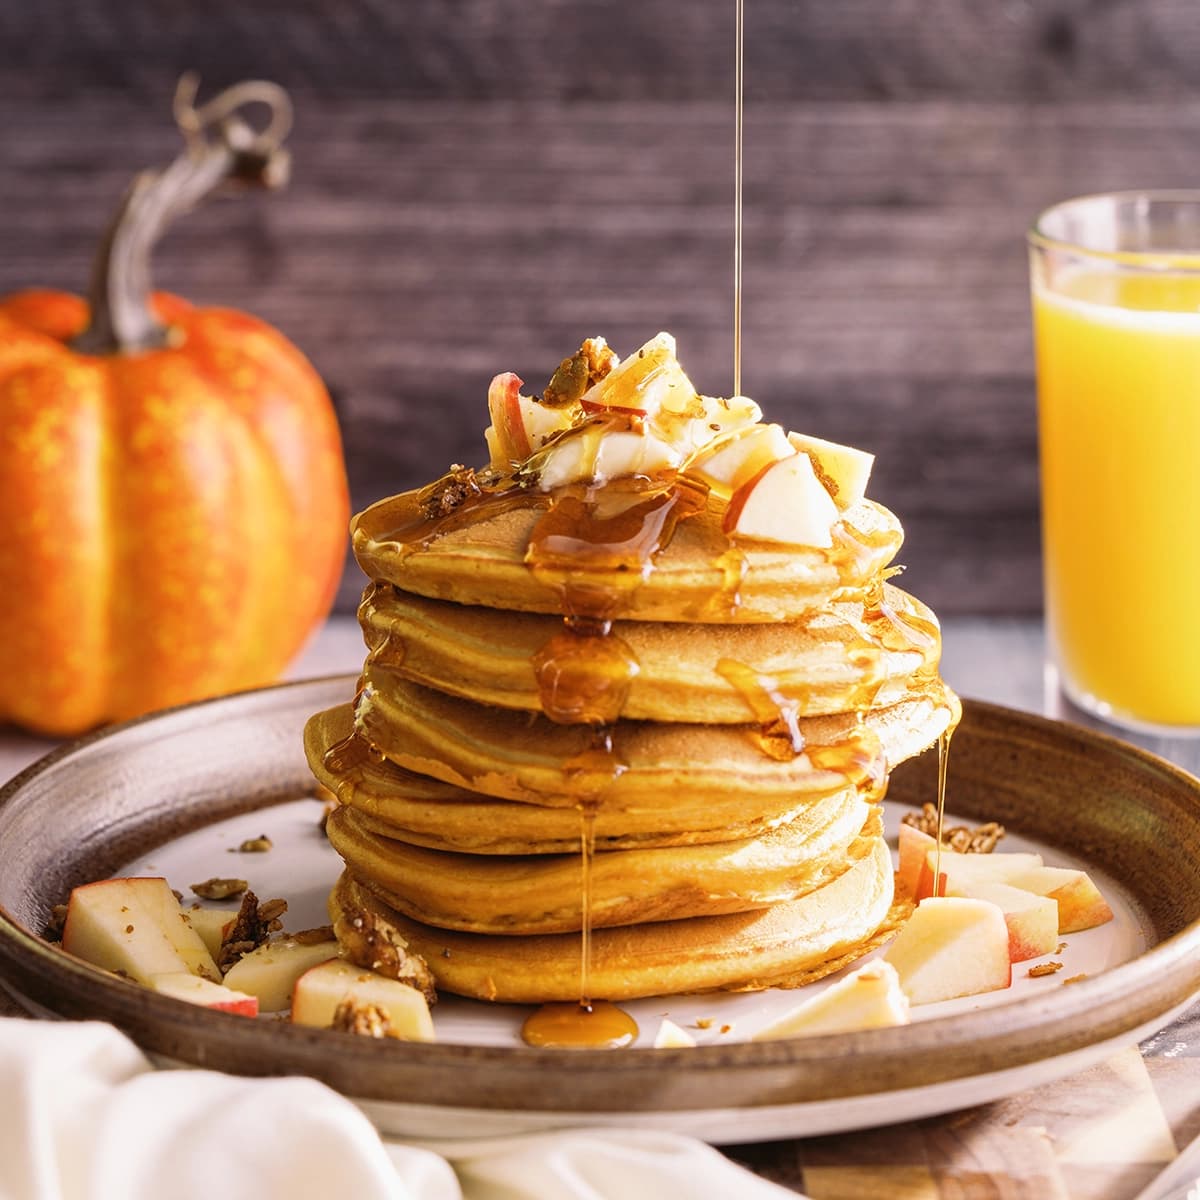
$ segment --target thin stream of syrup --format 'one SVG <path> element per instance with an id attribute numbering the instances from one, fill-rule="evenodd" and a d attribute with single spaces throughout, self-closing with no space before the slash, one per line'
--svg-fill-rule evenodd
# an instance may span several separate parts
<path id="1" fill-rule="evenodd" d="M 733 316 L 733 396 L 741 395 L 742 263 L 743 210 L 742 206 L 743 184 L 743 104 L 744 24 L 744 0 L 736 0 L 735 45 L 735 153 L 734 176 L 734 266 L 733 281 L 734 293 Z"/>

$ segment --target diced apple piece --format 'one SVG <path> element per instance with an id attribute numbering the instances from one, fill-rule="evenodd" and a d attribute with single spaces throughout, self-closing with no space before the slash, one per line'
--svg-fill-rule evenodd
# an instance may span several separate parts
<path id="1" fill-rule="evenodd" d="M 863 500 L 875 456 L 860 450 L 807 435 L 791 432 L 787 438 L 795 449 L 808 455 L 818 476 L 831 495 L 839 509 L 848 509 Z"/>
<path id="2" fill-rule="evenodd" d="M 678 466 L 681 460 L 680 453 L 649 433 L 623 430 L 601 430 L 586 428 L 562 438 L 547 449 L 538 466 L 538 487 L 545 492 L 571 483 L 584 482 L 600 485 L 612 479 L 640 476 L 651 477 Z"/>
<path id="3" fill-rule="evenodd" d="M 891 962 L 875 960 L 865 964 L 758 1032 L 754 1037 L 756 1041 L 902 1025 L 910 1022 L 909 1001 L 901 988 L 898 974 Z"/>
<path id="4" fill-rule="evenodd" d="M 655 1038 L 654 1044 L 655 1048 L 682 1048 L 693 1047 L 697 1045 L 696 1040 L 685 1030 L 667 1018 L 663 1018 Z"/>
<path id="5" fill-rule="evenodd" d="M 1005 883 L 976 881 L 951 886 L 949 894 L 988 901 L 1001 909 L 1008 929 L 1010 961 L 1016 963 L 1054 953 L 1058 943 L 1058 907 L 1051 898 Z"/>
<path id="6" fill-rule="evenodd" d="M 811 464 L 805 454 L 793 453 L 791 457 L 771 463 L 757 476 L 741 486 L 731 498 L 723 520 L 724 531 L 752 539 L 816 547 L 830 547 L 832 543 L 832 528 L 838 517 L 836 506 L 813 472 Z"/>
<path id="7" fill-rule="evenodd" d="M 959 897 L 932 897 L 921 902 L 883 956 L 896 969 L 901 987 L 913 1006 L 1005 988 L 1012 982 L 1008 930 L 1000 908 L 985 901 Z"/>
<path id="8" fill-rule="evenodd" d="M 1054 899 L 1058 909 L 1058 932 L 1062 934 L 1078 932 L 1101 925 L 1113 919 L 1112 910 L 1088 874 L 1078 869 L 1040 866 L 1015 876 L 1009 880 L 1012 885 Z"/>
<path id="9" fill-rule="evenodd" d="M 896 886 L 898 891 L 909 897 L 917 897 L 922 874 L 926 864 L 926 855 L 928 851 L 936 849 L 936 838 L 912 826 L 902 823 L 899 830 L 898 841 L 898 869 L 896 877 Z"/>
<path id="10" fill-rule="evenodd" d="M 691 406 L 679 413 L 663 407 L 648 424 L 652 432 L 680 452 L 685 459 L 698 456 L 717 440 L 727 438 L 730 434 L 754 425 L 761 420 L 761 411 L 754 401 L 746 397 L 721 398 L 696 396 Z"/>
<path id="11" fill-rule="evenodd" d="M 585 412 L 598 413 L 609 411 L 653 418 L 663 407 L 672 412 L 684 412 L 694 403 L 697 396 L 696 390 L 678 363 L 675 340 L 669 333 L 660 332 L 638 350 L 624 359 L 585 393 L 579 402 Z"/>
<path id="12" fill-rule="evenodd" d="M 488 401 L 491 426 L 485 433 L 492 459 L 492 466 L 499 470 L 506 470 L 528 458 L 533 451 L 526 434 L 520 404 L 520 389 L 523 381 L 511 371 L 495 375 L 489 386 Z"/>
<path id="13" fill-rule="evenodd" d="M 196 908 L 183 910 L 184 921 L 199 935 L 210 955 L 215 960 L 219 955 L 222 942 L 226 932 L 237 917 L 237 910 Z"/>
<path id="14" fill-rule="evenodd" d="M 153 977 L 150 982 L 151 988 L 158 993 L 201 1006 L 255 1018 L 258 1013 L 258 1000 L 254 997 L 234 990 L 205 978 L 187 973 L 173 973 Z"/>
<path id="15" fill-rule="evenodd" d="M 221 975 L 199 935 L 185 921 L 179 903 L 163 877 L 137 877 L 104 880 L 72 889 L 63 934 L 63 948 L 94 965 L 122 973 L 145 985 L 156 975 L 184 972 L 203 975 L 218 981 Z"/>
<path id="16" fill-rule="evenodd" d="M 734 493 L 743 485 L 761 475 L 765 467 L 773 463 L 796 455 L 781 426 L 774 424 L 756 424 L 714 444 L 696 456 L 687 467 L 688 474 L 705 482 L 719 494 L 728 496 Z"/>
<path id="17" fill-rule="evenodd" d="M 317 965 L 337 957 L 338 946 L 335 940 L 306 944 L 283 938 L 263 945 L 245 955 L 230 968 L 225 977 L 225 986 L 257 997 L 261 1011 L 271 1012 L 284 1010 L 289 1007 L 295 982 L 302 975 Z"/>
<path id="18" fill-rule="evenodd" d="M 291 1019 L 294 1023 L 329 1028 L 339 1007 L 346 999 L 362 1005 L 371 1005 L 386 1014 L 390 1027 L 389 1036 L 412 1041 L 434 1041 L 434 1031 L 428 1003 L 417 989 L 342 960 L 333 960 L 314 967 L 298 978 L 293 991 Z"/>
<path id="19" fill-rule="evenodd" d="M 1013 883 L 1013 877 L 1042 864 L 1042 855 L 1029 852 L 1005 852 L 985 854 L 971 854 L 951 851 L 943 848 L 940 859 L 940 868 L 943 879 L 939 894 L 952 893 L 973 882 L 996 882 Z M 916 895 L 919 900 L 934 895 L 933 874 L 937 852 L 935 847 L 926 852 L 926 862 L 921 874 Z"/>

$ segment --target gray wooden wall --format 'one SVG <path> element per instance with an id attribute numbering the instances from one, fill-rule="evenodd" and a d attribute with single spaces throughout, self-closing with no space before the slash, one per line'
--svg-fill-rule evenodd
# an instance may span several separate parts
<path id="1" fill-rule="evenodd" d="M 0 293 L 30 284 L 82 288 L 93 244 L 129 176 L 176 153 L 168 106 L 175 76 L 196 67 L 210 89 L 253 75 L 277 79 L 295 93 L 294 180 L 287 194 L 214 204 L 190 216 L 160 248 L 157 281 L 201 301 L 242 306 L 281 326 L 317 363 L 340 407 L 355 505 L 424 480 L 451 461 L 480 459 L 486 383 L 494 371 L 516 369 L 535 389 L 583 336 L 601 332 L 622 352 L 666 327 L 698 387 L 716 393 L 731 387 L 732 0 L 328 0 L 207 0 L 0 0 Z M 944 611 L 1017 612 L 1039 607 L 1035 416 L 1023 232 L 1038 208 L 1071 194 L 1111 188 L 1200 184 L 1200 6 L 1189 0 L 747 0 L 745 389 L 783 424 L 868 447 L 880 454 L 874 490 L 906 523 L 908 584 Z M 349 607 L 360 583 L 352 567 L 339 602 Z"/>

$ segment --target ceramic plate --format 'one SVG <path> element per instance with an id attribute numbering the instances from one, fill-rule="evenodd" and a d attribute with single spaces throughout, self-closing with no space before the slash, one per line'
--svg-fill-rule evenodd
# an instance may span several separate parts
<path id="1" fill-rule="evenodd" d="M 423 1136 L 479 1134 L 636 1119 L 640 1125 L 681 1130 L 726 1143 L 833 1131 L 922 1116 L 998 1097 L 1082 1067 L 1168 1021 L 1200 988 L 1200 878 L 1191 865 L 1200 851 L 1200 782 L 1145 753 L 1097 734 L 993 706 L 968 703 L 951 755 L 950 810 L 967 821 L 1000 820 L 1012 831 L 1005 848 L 1038 847 L 1055 864 L 1084 864 L 1095 874 L 1118 915 L 1110 926 L 1067 937 L 1059 975 L 1031 980 L 1019 966 L 1011 991 L 924 1008 L 910 1027 L 765 1043 L 745 1040 L 796 1000 L 795 992 L 643 1000 L 630 1006 L 643 1030 L 643 1044 L 629 1051 L 585 1053 L 528 1049 L 516 1037 L 524 1011 L 449 999 L 437 1009 L 438 1044 L 382 1043 L 267 1020 L 251 1021 L 161 997 L 86 966 L 36 936 L 73 885 L 119 872 L 162 873 L 181 889 L 213 874 L 247 877 L 260 896 L 283 895 L 291 904 L 290 929 L 317 923 L 339 863 L 322 839 L 299 737 L 307 715 L 353 694 L 352 676 L 225 697 L 119 727 L 57 751 L 0 790 L 0 978 L 36 1012 L 113 1021 L 161 1059 L 249 1074 L 310 1073 L 364 1104 L 387 1132 Z M 892 814 L 932 796 L 936 764 L 927 756 L 894 773 L 888 804 Z M 667 1013 L 702 1042 L 694 1049 L 656 1050 L 646 1045 Z M 237 844 L 265 832 L 276 846 L 266 855 L 237 855 Z"/>

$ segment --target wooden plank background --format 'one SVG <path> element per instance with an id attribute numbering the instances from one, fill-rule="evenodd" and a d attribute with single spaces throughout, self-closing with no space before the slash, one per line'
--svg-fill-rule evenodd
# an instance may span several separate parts
<path id="1" fill-rule="evenodd" d="M 676 333 L 683 362 L 702 391 L 725 392 L 731 387 L 732 1 L 340 0 L 336 3 L 53 0 L 0 0 L 0 293 L 33 284 L 82 288 L 94 244 L 129 176 L 176 153 L 168 105 L 176 76 L 195 67 L 210 90 L 251 75 L 274 78 L 294 91 L 294 182 L 285 194 L 213 204 L 184 220 L 160 247 L 156 281 L 198 300 L 246 307 L 282 327 L 316 362 L 339 404 L 355 505 L 424 480 L 449 462 L 481 459 L 486 382 L 496 370 L 515 369 L 535 390 L 583 336 L 601 332 L 623 353 L 663 327 Z M 1068 195 L 1111 188 L 1196 184 L 1200 120 L 1200 21 L 1190 0 L 747 0 L 745 390 L 782 424 L 869 447 L 880 455 L 873 492 L 904 519 L 909 585 L 945 612 L 1032 612 L 1040 605 L 1035 415 L 1023 231 L 1041 206 Z M 349 608 L 361 583 L 351 567 L 339 603 Z"/>

